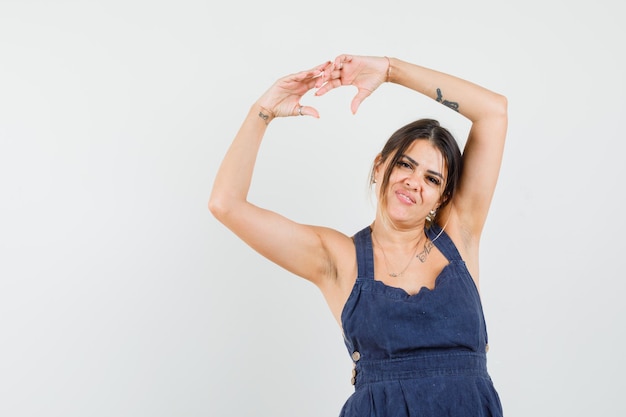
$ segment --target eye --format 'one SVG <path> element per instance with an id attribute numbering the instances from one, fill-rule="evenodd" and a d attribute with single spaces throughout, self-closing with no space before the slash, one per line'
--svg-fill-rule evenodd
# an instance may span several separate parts
<path id="1" fill-rule="evenodd" d="M 405 160 L 400 160 L 395 164 L 400 168 L 405 169 L 413 171 L 413 165 L 407 161 Z"/>
<path id="2" fill-rule="evenodd" d="M 441 180 L 437 177 L 432 176 L 428 176 L 427 179 L 429 182 L 437 186 L 440 186 L 441 184 Z"/>

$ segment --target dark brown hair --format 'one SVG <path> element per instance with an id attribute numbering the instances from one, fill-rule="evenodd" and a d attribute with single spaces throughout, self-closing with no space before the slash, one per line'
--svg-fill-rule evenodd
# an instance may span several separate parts
<path id="1" fill-rule="evenodd" d="M 405 152 L 416 140 L 427 140 L 437 149 L 441 152 L 447 170 L 439 208 L 443 207 L 452 199 L 460 178 L 462 167 L 462 155 L 456 140 L 448 130 L 440 125 L 439 121 L 432 119 L 420 119 L 401 127 L 390 136 L 376 160 L 370 174 L 370 185 L 374 182 L 375 171 L 378 166 L 391 158 L 380 185 L 380 199 L 379 203 L 384 210 L 390 175 Z"/>

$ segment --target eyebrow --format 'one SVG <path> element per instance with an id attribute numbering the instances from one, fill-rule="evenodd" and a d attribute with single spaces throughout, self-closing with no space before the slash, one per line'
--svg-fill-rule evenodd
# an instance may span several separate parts
<path id="1" fill-rule="evenodd" d="M 444 178 L 442 174 L 436 171 L 431 170 L 427 170 L 427 172 L 438 177 L 443 180 L 444 180 Z M 413 164 L 416 166 L 419 166 L 419 163 L 407 155 L 405 154 L 404 154 L 401 156 L 407 159 Z"/>

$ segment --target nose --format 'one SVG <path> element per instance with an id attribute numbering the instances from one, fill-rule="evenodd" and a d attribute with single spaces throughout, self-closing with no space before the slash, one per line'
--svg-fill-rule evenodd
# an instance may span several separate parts
<path id="1" fill-rule="evenodd" d="M 405 182 L 406 187 L 413 190 L 418 191 L 421 189 L 420 177 L 421 177 L 418 171 L 417 170 L 406 176 L 404 183 Z"/>
<path id="2" fill-rule="evenodd" d="M 405 181 L 405 186 L 408 188 L 417 192 L 421 189 L 421 186 L 418 179 L 413 177 L 414 176 L 409 176 Z"/>

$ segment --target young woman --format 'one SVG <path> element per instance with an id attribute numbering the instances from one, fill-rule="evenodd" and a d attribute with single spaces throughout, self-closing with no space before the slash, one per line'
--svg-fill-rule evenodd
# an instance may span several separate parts
<path id="1" fill-rule="evenodd" d="M 486 367 L 487 335 L 479 293 L 479 243 L 499 173 L 507 127 L 507 102 L 505 97 L 462 79 L 394 58 L 340 55 L 333 61 L 278 79 L 252 106 L 224 158 L 214 182 L 209 207 L 214 216 L 264 257 L 319 287 L 342 330 L 354 367 L 352 380 L 356 390 L 341 410 L 341 417 L 428 416 L 502 416 L 502 408 Z M 319 116 L 316 108 L 299 105 L 303 95 L 312 90 L 320 96 L 339 86 L 355 86 L 358 91 L 351 104 L 352 112 L 384 82 L 393 82 L 425 95 L 470 119 L 472 125 L 462 154 L 453 136 L 435 120 L 421 119 L 397 129 L 374 160 L 370 179 L 376 190 L 377 208 L 374 221 L 353 236 L 325 227 L 300 224 L 249 202 L 247 198 L 257 154 L 268 125 L 281 117 Z"/>

